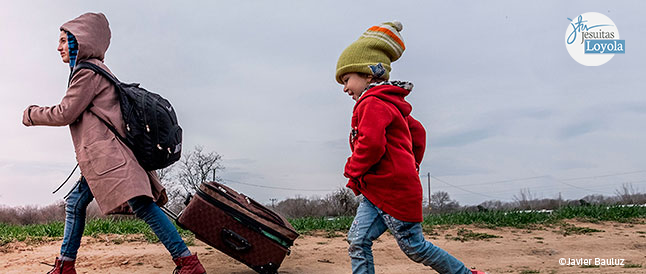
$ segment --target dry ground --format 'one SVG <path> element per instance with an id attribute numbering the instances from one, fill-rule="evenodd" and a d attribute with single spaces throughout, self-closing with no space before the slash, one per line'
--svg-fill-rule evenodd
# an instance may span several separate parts
<path id="1" fill-rule="evenodd" d="M 563 227 L 557 226 L 531 230 L 504 228 L 491 229 L 472 226 L 463 226 L 447 228 L 438 228 L 428 233 L 426 238 L 463 261 L 467 266 L 494 273 L 646 273 L 646 224 L 631 224 L 607 222 L 594 224 L 569 221 L 572 225 L 602 230 L 603 232 L 563 236 Z M 149 244 L 135 239 L 116 235 L 108 235 L 96 238 L 84 237 L 77 265 L 78 273 L 171 273 L 174 266 L 163 246 L 159 244 Z M 342 233 L 332 235 L 322 232 L 300 237 L 280 269 L 280 273 L 350 273 L 350 262 L 347 253 L 347 244 Z M 60 240 L 43 243 L 12 243 L 0 248 L 0 273 L 45 273 L 51 268 L 40 262 L 52 263 L 59 249 Z M 401 252 L 390 234 L 385 234 L 375 242 L 373 247 L 377 273 L 436 273 L 429 268 L 413 263 Z M 250 274 L 255 273 L 244 265 L 196 240 L 191 250 L 198 253 L 209 273 L 229 273 Z M 604 258 L 623 259 L 625 266 L 601 266 L 597 267 L 563 266 L 559 264 L 559 258 L 586 259 Z M 480 240 L 468 240 L 463 242 L 455 239 L 460 228 L 503 237 Z"/>

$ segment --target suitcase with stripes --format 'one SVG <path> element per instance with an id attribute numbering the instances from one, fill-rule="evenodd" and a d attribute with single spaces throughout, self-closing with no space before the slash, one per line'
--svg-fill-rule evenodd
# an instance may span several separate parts
<path id="1" fill-rule="evenodd" d="M 286 255 L 290 254 L 290 248 L 298 234 L 288 221 L 283 217 L 250 198 L 224 185 L 214 182 L 208 182 L 201 185 L 186 207 L 176 220 L 179 226 L 194 233 L 198 239 L 245 264 L 259 273 L 276 273 Z"/>

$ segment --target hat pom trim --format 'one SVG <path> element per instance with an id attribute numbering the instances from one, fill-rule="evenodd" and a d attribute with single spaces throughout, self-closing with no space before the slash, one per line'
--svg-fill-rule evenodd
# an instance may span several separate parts
<path id="1" fill-rule="evenodd" d="M 390 22 L 395 29 L 399 32 L 401 32 L 403 30 L 403 26 L 402 23 L 396 20 L 392 20 L 394 21 Z"/>

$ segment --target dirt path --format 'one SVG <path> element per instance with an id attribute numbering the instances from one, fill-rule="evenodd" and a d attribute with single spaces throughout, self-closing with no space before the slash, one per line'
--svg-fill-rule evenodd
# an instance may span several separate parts
<path id="1" fill-rule="evenodd" d="M 605 231 L 563 236 L 564 227 L 548 227 L 542 230 L 524 230 L 508 228 L 493 229 L 465 226 L 434 230 L 425 237 L 463 261 L 469 267 L 473 267 L 492 273 L 646 273 L 646 224 L 602 223 L 598 224 L 569 222 L 577 227 L 585 227 Z M 78 273 L 171 273 L 174 266 L 163 246 L 133 241 L 115 235 L 96 238 L 84 238 L 77 265 Z M 297 240 L 290 256 L 286 258 L 279 273 L 350 273 L 350 264 L 344 235 L 338 233 L 338 237 L 328 237 L 327 232 L 303 236 Z M 52 263 L 59 249 L 60 240 L 32 246 L 23 243 L 7 245 L 0 250 L 0 273 L 44 273 L 51 268 L 41 262 Z M 390 234 L 384 234 L 373 246 L 377 273 L 436 273 L 429 268 L 413 263 L 401 252 Z M 245 266 L 200 242 L 189 248 L 198 254 L 209 273 L 227 273 L 250 274 L 255 273 Z M 593 268 L 577 266 L 560 266 L 559 258 L 588 259 L 595 265 L 595 258 L 608 259 L 623 259 L 624 266 L 602 266 Z M 503 237 L 480 240 L 470 240 L 463 242 L 454 239 L 460 228 Z"/>

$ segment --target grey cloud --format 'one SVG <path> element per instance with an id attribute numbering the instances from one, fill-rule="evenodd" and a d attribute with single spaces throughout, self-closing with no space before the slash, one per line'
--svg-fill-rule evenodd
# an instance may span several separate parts
<path id="1" fill-rule="evenodd" d="M 596 131 L 601 129 L 602 127 L 601 121 L 582 121 L 584 122 L 579 122 L 568 125 L 562 128 L 558 132 L 558 137 L 562 139 L 567 139 L 579 136 Z"/>
<path id="2" fill-rule="evenodd" d="M 463 146 L 485 140 L 494 136 L 498 130 L 495 128 L 481 128 L 479 129 L 470 130 L 468 129 L 464 129 L 457 133 L 447 134 L 441 135 L 437 137 L 431 137 L 430 144 L 436 147 L 458 147 Z"/>
<path id="3" fill-rule="evenodd" d="M 464 160 L 469 158 L 462 159 L 454 157 L 445 157 L 441 156 L 437 157 L 431 156 L 425 160 L 420 168 L 423 176 L 424 171 L 431 171 L 433 176 L 461 176 L 478 175 L 490 173 L 491 171 L 479 165 L 473 163 L 469 163 Z"/>

